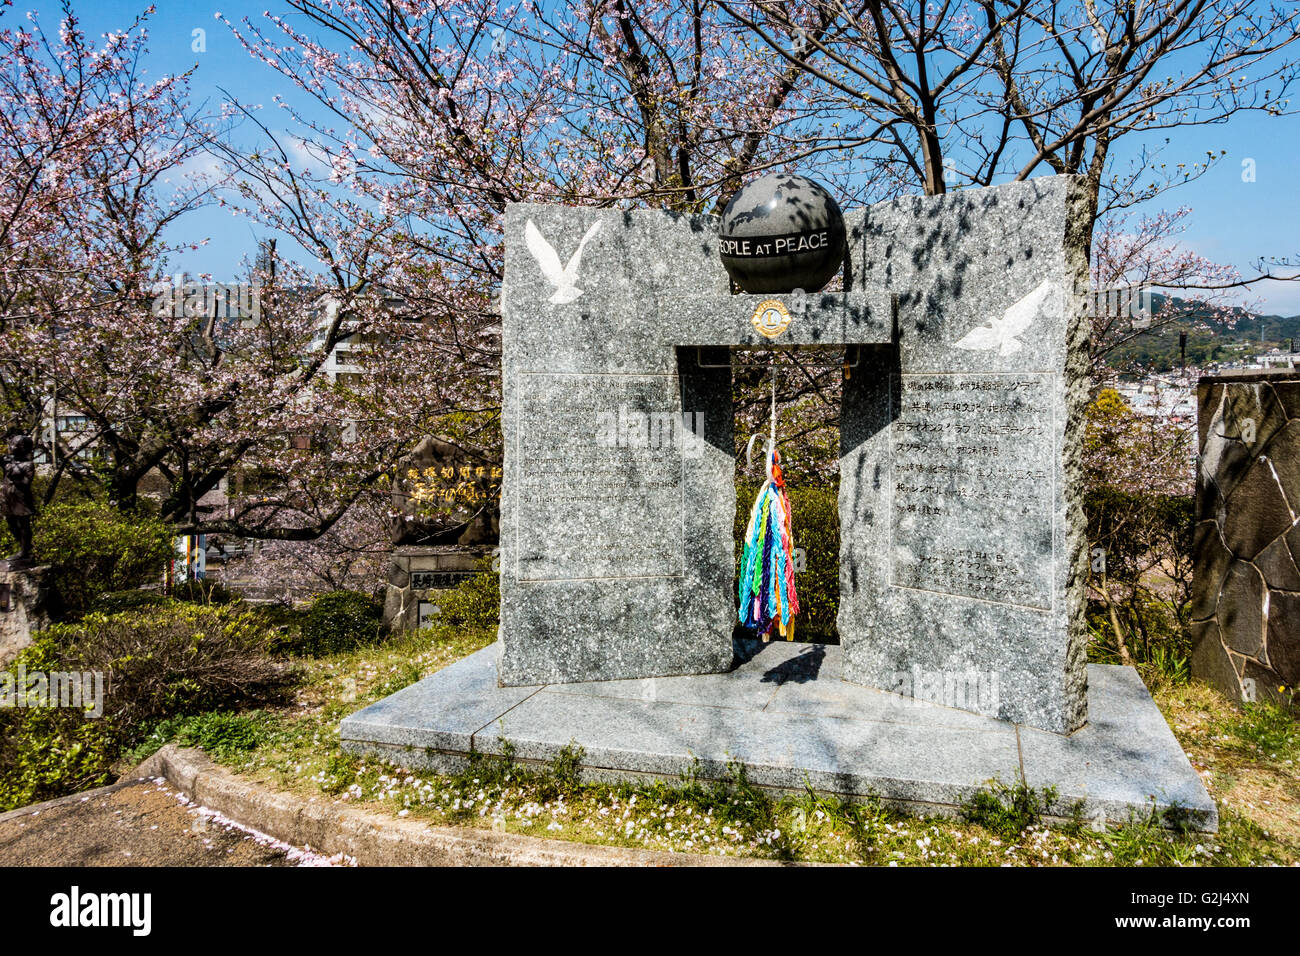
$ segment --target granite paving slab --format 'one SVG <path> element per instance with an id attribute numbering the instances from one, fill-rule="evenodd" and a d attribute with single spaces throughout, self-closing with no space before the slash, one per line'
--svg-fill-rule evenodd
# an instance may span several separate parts
<path id="1" fill-rule="evenodd" d="M 499 754 L 501 737 L 511 741 L 519 758 L 550 762 L 570 741 L 584 748 L 583 764 L 607 770 L 649 773 L 675 778 L 697 766 L 701 777 L 723 778 L 731 760 L 743 764 L 752 783 L 765 787 L 800 790 L 807 784 L 822 791 L 846 794 L 876 793 L 891 801 L 952 805 L 964 802 L 994 776 L 1013 783 L 1019 772 L 1014 725 L 1005 725 L 974 731 L 939 725 L 832 719 L 699 704 L 589 697 L 558 693 L 548 688 L 510 711 L 474 741 L 477 750 Z"/>
<path id="2" fill-rule="evenodd" d="M 537 686 L 499 687 L 497 680 L 497 645 L 492 645 L 351 715 L 342 722 L 341 731 L 344 737 L 382 745 L 453 752 L 470 752 L 474 734 L 513 706 L 542 689 Z"/>
<path id="3" fill-rule="evenodd" d="M 837 677 L 841 655 L 839 647 L 775 643 L 763 646 L 737 645 L 737 664 L 726 674 L 501 688 L 496 682 L 498 645 L 493 645 L 343 720 L 340 730 L 344 750 L 378 755 L 405 765 L 450 770 L 474 751 L 499 755 L 505 738 L 521 761 L 551 762 L 570 742 L 583 747 L 582 769 L 591 779 L 658 778 L 673 781 L 692 771 L 707 779 L 726 776 L 730 762 L 741 763 L 753 783 L 776 790 L 814 789 L 851 797 L 874 794 L 888 802 L 924 812 L 952 813 L 992 781 L 1058 790 L 1050 815 L 1121 822 L 1157 809 L 1177 811 L 1161 822 L 1217 830 L 1217 809 L 1134 669 L 1102 665 L 1089 665 L 1090 723 L 1072 735 L 1064 736 L 845 682 Z"/>
<path id="4" fill-rule="evenodd" d="M 1217 809 L 1136 671 L 1129 666 L 1090 664 L 1089 671 L 1090 723 L 1067 738 L 1022 726 L 1019 731 L 1026 781 L 1033 787 L 1055 786 L 1061 794 L 1052 812 L 1067 814 L 1070 802 L 1083 799 L 1089 818 L 1125 822 L 1134 814 L 1149 814 L 1152 807 L 1185 809 L 1200 829 L 1217 830 Z"/>

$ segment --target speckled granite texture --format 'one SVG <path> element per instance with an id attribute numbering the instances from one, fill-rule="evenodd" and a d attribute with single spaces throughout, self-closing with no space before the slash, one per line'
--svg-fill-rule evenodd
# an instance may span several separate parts
<path id="1" fill-rule="evenodd" d="M 845 651 L 845 679 L 889 690 L 899 673 L 961 674 L 972 670 L 997 683 L 996 717 L 1066 734 L 1086 722 L 1086 633 L 1082 625 L 1084 536 L 1074 455 L 1088 384 L 1067 360 L 1067 341 L 1077 336 L 1082 312 L 1065 243 L 1069 178 L 1055 177 L 1012 185 L 877 205 L 866 210 L 861 264 L 853 270 L 860 287 L 888 290 L 898 298 L 896 345 L 862 348 L 862 372 L 845 381 L 841 427 L 841 599 L 838 624 Z"/>
<path id="2" fill-rule="evenodd" d="M 926 700 L 870 689 L 842 680 L 844 656 L 838 646 L 737 641 L 735 667 L 726 674 L 510 687 L 497 683 L 498 646 L 489 647 L 345 719 L 340 727 L 341 745 L 348 752 L 375 755 L 405 766 L 448 772 L 463 768 L 470 752 L 499 754 L 508 740 L 518 760 L 551 763 L 571 742 L 583 748 L 582 775 L 588 780 L 656 780 L 676 784 L 682 774 L 696 772 L 704 779 L 727 779 L 729 762 L 740 761 L 753 784 L 777 790 L 802 792 L 805 786 L 851 798 L 874 794 L 886 802 L 922 812 L 953 813 L 992 780 L 1058 790 L 1048 814 L 1068 818 L 1077 811 L 1089 822 L 1125 822 L 1177 807 L 1181 813 L 1162 822 L 1186 821 L 1192 828 L 1215 831 L 1218 811 L 1134 669 L 1092 664 L 1092 721 L 1070 737 L 985 717 Z"/>
<path id="3" fill-rule="evenodd" d="M 842 429 L 840 628 L 846 680 L 889 689 L 908 674 L 939 682 L 970 674 L 991 691 L 959 707 L 1064 734 L 1087 720 L 1081 565 L 1084 549 L 1071 455 L 1086 387 L 1067 355 L 1078 342 L 1082 304 L 1071 273 L 1082 259 L 1065 248 L 1072 180 L 1055 177 L 1006 186 L 895 202 L 846 213 L 850 267 L 845 292 L 776 297 L 792 314 L 774 345 L 845 345 L 860 348 L 859 366 L 845 383 Z M 512 204 L 505 216 L 506 272 L 503 290 L 504 477 L 502 505 L 502 654 L 499 677 L 504 686 L 723 672 L 731 663 L 735 503 L 730 375 L 726 347 L 769 342 L 749 321 L 764 296 L 732 295 L 717 255 L 717 220 L 660 213 Z"/>

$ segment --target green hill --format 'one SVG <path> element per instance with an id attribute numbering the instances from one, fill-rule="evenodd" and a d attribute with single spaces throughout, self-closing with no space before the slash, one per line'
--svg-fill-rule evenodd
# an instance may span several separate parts
<path id="1" fill-rule="evenodd" d="M 1300 316 L 1261 315 L 1241 309 L 1233 309 L 1226 321 L 1218 320 L 1210 310 L 1193 310 L 1186 316 L 1136 336 L 1111 350 L 1107 355 L 1107 365 L 1120 372 L 1167 372 L 1180 367 L 1180 333 L 1187 332 L 1186 361 L 1188 365 L 1203 367 L 1211 363 L 1247 360 L 1272 348 L 1293 349 L 1295 342 L 1300 341 Z M 1153 299 L 1154 310 L 1158 312 L 1166 298 L 1157 294 Z"/>

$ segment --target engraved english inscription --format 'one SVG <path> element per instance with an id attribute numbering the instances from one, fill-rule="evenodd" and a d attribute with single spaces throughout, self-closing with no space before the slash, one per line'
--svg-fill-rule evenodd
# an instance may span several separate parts
<path id="1" fill-rule="evenodd" d="M 899 414 L 892 426 L 891 581 L 893 585 L 1042 609 L 1051 607 L 1053 467 L 1052 379 L 1048 374 L 901 375 Z"/>
<path id="2" fill-rule="evenodd" d="M 518 478 L 517 568 L 520 582 L 601 578 L 677 577 L 683 573 L 683 451 L 690 454 L 693 435 L 681 418 L 677 378 L 669 375 L 571 375 L 523 373 L 518 391 L 515 461 Z"/>

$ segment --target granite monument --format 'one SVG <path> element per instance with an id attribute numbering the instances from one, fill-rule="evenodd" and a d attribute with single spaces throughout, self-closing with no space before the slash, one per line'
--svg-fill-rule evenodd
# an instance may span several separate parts
<path id="1" fill-rule="evenodd" d="M 840 503 L 842 676 L 847 681 L 901 694 L 970 678 L 988 693 L 965 695 L 951 705 L 1065 735 L 1086 723 L 1085 549 L 1076 457 L 1087 396 L 1084 303 L 1087 259 L 1067 226 L 1076 186 L 1070 177 L 1049 177 L 1003 186 L 900 200 L 846 212 L 840 290 L 734 293 L 722 261 L 718 218 L 660 212 L 518 204 L 507 207 L 503 323 L 504 470 L 501 511 L 501 612 L 499 682 L 506 686 L 717 673 L 733 667 L 735 493 L 729 349 L 834 346 L 850 349 L 854 371 L 843 383 Z"/>

